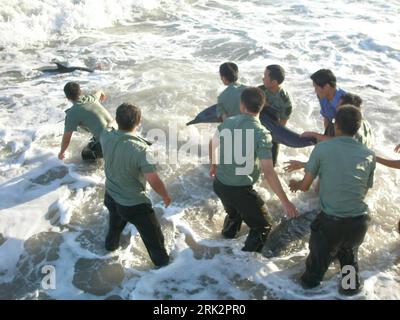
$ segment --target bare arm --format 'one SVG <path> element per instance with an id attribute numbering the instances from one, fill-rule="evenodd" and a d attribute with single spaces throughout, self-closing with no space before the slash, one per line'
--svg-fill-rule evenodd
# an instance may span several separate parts
<path id="1" fill-rule="evenodd" d="M 289 186 L 292 192 L 301 191 L 305 192 L 308 191 L 314 179 L 314 177 L 308 172 L 306 172 L 304 176 L 303 180 L 298 181 L 296 180 L 291 180 L 289 184 Z"/>
<path id="2" fill-rule="evenodd" d="M 156 172 L 152 172 L 154 173 L 148 173 L 144 174 L 144 176 L 146 180 L 157 194 L 161 196 L 164 202 L 166 208 L 167 207 L 168 207 L 171 202 L 171 199 L 166 189 L 164 184 Z"/>
<path id="3" fill-rule="evenodd" d="M 302 132 L 301 137 L 311 137 L 317 139 L 318 141 L 319 142 L 328 140 L 332 138 L 331 136 L 327 136 L 322 134 L 320 134 L 316 132 L 311 132 L 307 131 L 303 133 Z"/>
<path id="4" fill-rule="evenodd" d="M 94 95 L 100 102 L 102 102 L 106 100 L 106 96 L 104 92 L 101 90 L 99 90 L 95 92 Z"/>
<path id="5" fill-rule="evenodd" d="M 385 166 L 396 169 L 400 169 L 400 160 L 390 160 L 382 158 L 377 156 L 376 159 L 377 162 Z"/>
<path id="6" fill-rule="evenodd" d="M 62 160 L 65 158 L 65 152 L 67 149 L 70 143 L 73 132 L 74 131 L 67 131 L 69 132 L 65 132 L 63 135 L 60 152 L 59 153 L 58 157 L 61 161 Z"/>
<path id="7" fill-rule="evenodd" d="M 271 159 L 261 159 L 261 165 L 265 178 L 271 187 L 274 192 L 278 197 L 284 207 L 285 211 L 288 216 L 292 218 L 298 215 L 297 209 L 295 207 L 289 200 L 286 195 L 283 189 L 279 179 L 275 172 L 273 167 L 273 163 Z"/>
<path id="8" fill-rule="evenodd" d="M 287 172 L 291 172 L 302 169 L 305 167 L 306 163 L 307 162 L 303 162 L 295 160 L 291 160 L 287 162 L 284 163 L 287 164 L 284 169 Z"/>

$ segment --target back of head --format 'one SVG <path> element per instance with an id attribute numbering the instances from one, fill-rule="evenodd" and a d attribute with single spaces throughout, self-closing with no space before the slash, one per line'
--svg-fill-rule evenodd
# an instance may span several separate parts
<path id="1" fill-rule="evenodd" d="M 335 118 L 335 123 L 337 128 L 341 130 L 342 134 L 350 136 L 354 136 L 357 132 L 361 126 L 362 117 L 361 113 L 359 109 L 351 105 L 344 105 L 339 108 Z"/>
<path id="2" fill-rule="evenodd" d="M 278 82 L 279 85 L 282 84 L 285 79 L 285 70 L 279 65 L 270 65 L 266 67 L 269 72 L 269 76 L 270 80 L 274 80 Z"/>
<path id="3" fill-rule="evenodd" d="M 265 104 L 265 96 L 264 92 L 260 89 L 255 87 L 248 87 L 242 92 L 241 97 L 241 101 L 247 111 L 251 113 L 259 113 L 262 109 Z"/>
<path id="4" fill-rule="evenodd" d="M 346 93 L 342 95 L 340 99 L 341 103 L 340 104 L 341 106 L 346 105 L 350 105 L 354 106 L 358 108 L 361 108 L 362 102 L 363 102 L 361 98 L 357 95 L 350 93 Z"/>
<path id="5" fill-rule="evenodd" d="M 236 82 L 238 79 L 238 66 L 234 63 L 230 62 L 226 62 L 221 65 L 219 69 L 220 75 L 222 77 L 223 77 L 231 83 Z"/>
<path id="6" fill-rule="evenodd" d="M 332 88 L 336 88 L 336 78 L 332 71 L 328 69 L 321 69 L 310 76 L 312 77 L 310 77 L 316 85 L 320 87 L 324 87 L 328 83 Z"/>
<path id="7" fill-rule="evenodd" d="M 137 125 L 139 125 L 141 118 L 141 110 L 136 106 L 132 104 L 128 103 L 123 103 L 117 108 L 116 113 L 116 121 L 120 130 L 128 131 L 132 131 Z"/>
<path id="8" fill-rule="evenodd" d="M 68 100 L 74 101 L 78 100 L 78 99 L 81 94 L 81 90 L 79 84 L 75 82 L 68 82 L 64 87 L 64 92 Z"/>

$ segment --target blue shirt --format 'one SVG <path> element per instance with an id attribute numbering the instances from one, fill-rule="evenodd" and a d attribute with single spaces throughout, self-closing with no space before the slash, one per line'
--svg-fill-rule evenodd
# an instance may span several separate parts
<path id="1" fill-rule="evenodd" d="M 335 95 L 332 101 L 329 101 L 327 98 L 319 99 L 321 109 L 320 112 L 321 115 L 331 121 L 334 119 L 340 102 L 340 99 L 344 93 L 346 92 L 341 89 L 338 88 L 335 93 Z"/>

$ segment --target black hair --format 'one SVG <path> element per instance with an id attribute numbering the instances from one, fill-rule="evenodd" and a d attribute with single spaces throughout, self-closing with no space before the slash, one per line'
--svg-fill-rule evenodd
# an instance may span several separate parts
<path id="1" fill-rule="evenodd" d="M 78 99 L 81 94 L 81 90 L 79 84 L 75 82 L 68 82 L 64 87 L 64 92 L 66 96 L 69 100 L 74 101 L 78 100 Z"/>
<path id="2" fill-rule="evenodd" d="M 346 93 L 341 96 L 340 101 L 341 102 L 340 105 L 350 105 L 354 106 L 360 109 L 363 101 L 360 96 L 350 93 Z"/>
<path id="3" fill-rule="evenodd" d="M 116 121 L 120 130 L 130 131 L 140 123 L 141 117 L 141 110 L 136 106 L 132 104 L 128 103 L 123 103 L 117 108 L 116 113 Z"/>
<path id="4" fill-rule="evenodd" d="M 332 88 L 336 88 L 336 78 L 332 71 L 328 69 L 321 69 L 310 76 L 312 77 L 310 77 L 316 85 L 320 87 L 324 87 L 328 83 Z"/>
<path id="5" fill-rule="evenodd" d="M 278 82 L 279 85 L 282 84 L 285 79 L 285 70 L 279 65 L 270 65 L 265 68 L 268 70 L 269 70 L 269 78 Z"/>
<path id="6" fill-rule="evenodd" d="M 248 87 L 242 92 L 241 97 L 241 101 L 247 110 L 248 111 L 252 113 L 259 113 L 262 109 L 265 104 L 265 96 L 264 92 L 260 89 L 255 87 Z"/>
<path id="7" fill-rule="evenodd" d="M 359 109 L 353 106 L 349 105 L 344 105 L 339 108 L 336 114 L 335 123 L 340 130 L 341 130 L 343 134 L 351 136 L 355 135 L 361 126 L 362 117 L 361 113 Z"/>
<path id="8" fill-rule="evenodd" d="M 231 62 L 227 62 L 220 65 L 219 72 L 220 72 L 220 76 L 225 78 L 231 83 L 236 82 L 238 79 L 238 66 L 234 63 Z"/>

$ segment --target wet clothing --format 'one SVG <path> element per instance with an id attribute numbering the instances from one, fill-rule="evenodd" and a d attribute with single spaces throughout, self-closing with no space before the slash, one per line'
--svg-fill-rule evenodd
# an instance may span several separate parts
<path id="1" fill-rule="evenodd" d="M 369 224 L 371 218 L 367 215 L 361 215 L 354 217 L 344 218 L 340 218 L 321 212 L 316 218 L 311 225 L 311 234 L 309 242 L 309 246 L 310 252 L 306 260 L 306 270 L 301 278 L 302 284 L 309 289 L 318 286 L 322 280 L 331 263 L 338 258 L 342 271 L 344 266 L 353 266 L 355 271 L 356 290 L 360 287 L 361 283 L 358 273 L 359 269 L 358 262 L 358 249 L 364 240 Z"/>
<path id="2" fill-rule="evenodd" d="M 249 186 L 255 184 L 260 176 L 259 159 L 272 159 L 271 149 L 272 145 L 272 140 L 270 132 L 262 125 L 258 117 L 247 114 L 241 114 L 236 116 L 228 118 L 218 126 L 218 133 L 220 141 L 220 160 L 216 172 L 216 176 L 223 184 L 233 186 Z M 237 154 L 242 155 L 243 161 L 237 158 Z"/>
<path id="3" fill-rule="evenodd" d="M 72 107 L 66 110 L 64 132 L 70 132 L 77 131 L 78 127 L 90 132 L 93 136 L 88 145 L 82 150 L 81 155 L 83 160 L 94 160 L 102 158 L 102 150 L 99 141 L 99 137 L 101 133 L 113 119 L 109 112 L 101 104 L 97 97 L 93 95 L 84 95 L 74 102 Z"/>
<path id="4" fill-rule="evenodd" d="M 213 185 L 214 191 L 221 201 L 227 214 L 224 223 L 222 234 L 225 237 L 230 239 L 235 238 L 241 227 L 243 221 L 251 228 L 244 245 L 242 251 L 260 252 L 267 238 L 272 226 L 272 219 L 269 214 L 266 205 L 259 195 L 253 188 L 252 186 L 229 186 L 222 183 L 216 178 Z"/>
<path id="5" fill-rule="evenodd" d="M 278 121 L 281 120 L 287 120 L 289 119 L 293 109 L 293 104 L 290 96 L 285 89 L 281 88 L 279 90 L 277 93 L 272 93 L 263 85 L 258 87 L 264 92 L 266 99 L 267 103 L 265 108 L 269 108 L 269 111 L 272 111 Z"/>
<path id="6" fill-rule="evenodd" d="M 150 153 L 148 151 L 148 145 L 145 140 L 134 134 L 114 129 L 105 129 L 101 135 L 100 140 L 104 155 L 106 180 L 105 185 L 107 193 L 119 204 L 125 206 L 133 206 L 144 203 L 152 204 L 146 192 L 146 181 L 144 177 L 144 173 L 151 173 L 156 171 L 156 167 L 152 161 Z"/>
<path id="7" fill-rule="evenodd" d="M 105 129 L 100 136 L 101 145 L 104 153 L 106 182 L 105 185 L 106 189 L 104 203 L 109 211 L 109 231 L 107 236 L 105 245 L 107 250 L 114 250 L 118 248 L 119 244 L 119 237 L 127 222 L 133 223 L 139 232 L 153 262 L 157 266 L 167 265 L 169 259 L 164 246 L 164 239 L 159 222 L 157 220 L 149 198 L 146 192 L 146 182 L 144 176 L 145 173 L 151 173 L 156 171 L 155 165 L 152 162 L 147 150 L 148 146 L 147 142 L 143 139 L 131 133 L 113 129 Z"/>
<path id="8" fill-rule="evenodd" d="M 375 167 L 375 156 L 372 151 L 352 137 L 346 136 L 339 136 L 318 144 L 314 149 L 304 169 L 314 177 L 318 176 L 320 180 L 319 195 L 322 212 L 316 218 L 311 225 L 311 234 L 309 242 L 309 254 L 306 261 L 306 270 L 301 279 L 303 286 L 307 288 L 318 286 L 331 263 L 337 258 L 341 265 L 342 271 L 344 266 L 354 266 L 355 288 L 342 288 L 341 292 L 349 294 L 356 293 L 361 285 L 358 273 L 358 248 L 362 243 L 368 228 L 370 218 L 368 214 L 368 207 L 364 200 L 367 190 L 372 187 Z"/>
<path id="9" fill-rule="evenodd" d="M 269 91 L 263 84 L 258 88 L 262 89 L 265 95 L 267 103 L 262 112 L 267 112 L 269 116 L 273 119 L 277 121 L 284 120 L 289 120 L 291 113 L 292 115 L 293 106 L 291 98 L 289 94 L 281 87 L 278 92 L 274 94 Z M 277 161 L 279 150 L 279 144 L 273 141 L 272 151 L 272 155 L 273 165 L 275 168 Z"/>
<path id="10" fill-rule="evenodd" d="M 343 94 L 345 94 L 345 90 L 344 92 L 343 90 L 338 88 L 335 93 L 334 97 L 332 101 L 330 101 L 326 98 L 320 99 L 318 97 L 320 104 L 320 114 L 325 118 L 327 118 L 331 123 L 335 116 L 340 103 L 340 100 Z"/>
<path id="11" fill-rule="evenodd" d="M 366 193 L 373 185 L 374 172 L 376 164 L 374 152 L 367 148 L 352 137 L 346 136 L 340 136 L 317 144 L 312 152 L 309 160 L 305 167 L 305 171 L 311 174 L 314 178 L 318 176 L 320 180 L 319 196 L 322 211 L 329 215 L 333 215 L 339 217 L 351 217 L 368 214 L 368 207 L 364 200 Z"/>
<path id="12" fill-rule="evenodd" d="M 113 119 L 109 112 L 103 107 L 98 99 L 93 95 L 84 95 L 74 102 L 73 106 L 66 111 L 65 125 L 64 132 L 68 132 L 77 131 L 78 127 L 80 127 L 87 131 L 89 131 L 95 138 L 98 141 L 101 133 L 107 126 Z"/>
<path id="13" fill-rule="evenodd" d="M 272 138 L 269 132 L 260 122 L 259 118 L 248 114 L 242 114 L 227 119 L 217 127 L 220 139 L 220 164 L 217 165 L 216 176 L 214 183 L 214 191 L 220 199 L 224 207 L 227 214 L 222 232 L 223 236 L 230 238 L 234 238 L 238 232 L 243 221 L 250 227 L 250 231 L 243 247 L 242 251 L 260 252 L 271 229 L 271 220 L 264 202 L 258 194 L 253 188 L 253 184 L 257 182 L 260 176 L 259 159 L 271 159 Z M 241 164 L 235 156 L 237 154 L 242 155 L 246 155 L 244 160 L 248 163 Z M 247 172 L 239 172 L 245 168 Z M 253 149 L 251 146 L 253 141 Z"/>
<path id="14" fill-rule="evenodd" d="M 86 161 L 89 160 L 94 160 L 103 158 L 103 155 L 101 145 L 99 141 L 98 141 L 93 137 L 87 146 L 83 149 L 81 153 L 82 159 Z"/>
<path id="15" fill-rule="evenodd" d="M 109 211 L 109 230 L 106 238 L 105 245 L 106 249 L 110 251 L 116 250 L 119 246 L 120 235 L 124 228 L 128 222 L 132 223 L 138 231 L 144 243 L 152 261 L 157 266 L 163 266 L 168 264 L 169 258 L 164 245 L 164 237 L 161 228 L 154 211 L 151 205 L 147 203 L 143 203 L 135 206 L 125 206 L 118 204 L 106 191 L 104 202 L 105 205 Z"/>
<path id="16" fill-rule="evenodd" d="M 228 117 L 234 116 L 240 114 L 240 99 L 242 93 L 245 89 L 247 87 L 237 82 L 228 85 L 226 89 L 218 96 L 217 111 L 217 117 L 222 117 L 223 114 L 227 114 Z"/>

